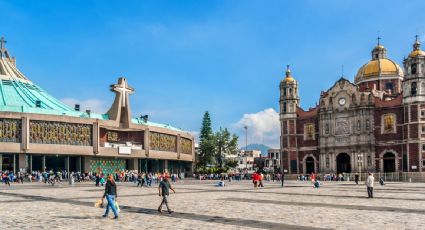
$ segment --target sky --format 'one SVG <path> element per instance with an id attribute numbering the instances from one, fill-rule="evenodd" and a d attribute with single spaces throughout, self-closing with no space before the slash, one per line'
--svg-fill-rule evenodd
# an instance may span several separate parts
<path id="1" fill-rule="evenodd" d="M 204 112 L 210 111 L 214 131 L 223 126 L 240 136 L 240 145 L 245 146 L 244 126 L 248 126 L 248 143 L 263 143 L 271 147 L 279 147 L 279 82 L 284 78 L 285 66 L 290 64 L 293 76 L 298 80 L 302 108 L 307 109 L 317 103 L 321 91 L 329 89 L 342 75 L 352 81 L 358 69 L 370 59 L 370 52 L 377 42 L 377 36 L 382 37 L 381 42 L 388 50 L 388 56 L 401 65 L 403 58 L 410 52 L 416 33 L 423 41 L 425 33 L 425 1 L 344 1 L 338 0 L 318 1 L 242 0 L 218 0 L 188 1 L 184 0 L 120 1 L 99 0 L 70 1 L 0 0 L 0 36 L 6 37 L 9 53 L 17 58 L 18 68 L 31 80 L 52 95 L 71 105 L 79 102 L 83 109 L 90 108 L 93 112 L 105 113 L 113 101 L 114 95 L 109 89 L 109 85 L 117 82 L 118 77 L 124 76 L 136 91 L 131 96 L 131 105 L 134 118 L 147 113 L 151 121 L 168 124 L 191 132 L 195 135 L 199 132 Z"/>

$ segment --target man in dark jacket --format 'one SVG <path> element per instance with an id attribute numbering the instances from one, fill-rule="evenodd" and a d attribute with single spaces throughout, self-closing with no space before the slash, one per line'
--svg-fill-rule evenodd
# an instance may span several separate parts
<path id="1" fill-rule="evenodd" d="M 170 188 L 175 194 L 175 190 L 174 189 L 169 182 L 168 177 L 165 176 L 161 182 L 160 181 L 158 189 L 159 193 L 159 196 L 162 196 L 162 201 L 159 207 L 158 208 L 158 212 L 162 213 L 162 206 L 165 204 L 167 208 L 167 211 L 171 214 L 173 211 L 169 208 L 167 198 L 169 196 L 169 192 Z"/>

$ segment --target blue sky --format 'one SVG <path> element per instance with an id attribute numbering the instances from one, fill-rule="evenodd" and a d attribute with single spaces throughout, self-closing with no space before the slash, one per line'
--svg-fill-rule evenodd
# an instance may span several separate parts
<path id="1" fill-rule="evenodd" d="M 294 77 L 299 81 L 302 107 L 306 109 L 316 103 L 322 90 L 327 90 L 341 75 L 341 66 L 344 65 L 344 74 L 352 81 L 359 67 L 370 59 L 370 52 L 379 33 L 390 57 L 401 65 L 403 57 L 409 53 L 415 34 L 419 34 L 423 40 L 425 32 L 425 1 L 247 1 L 237 0 L 219 1 L 69 1 L 0 1 L 0 35 L 7 37 L 9 53 L 17 57 L 18 67 L 34 82 L 56 97 L 70 103 L 77 102 L 104 113 L 112 102 L 114 94 L 109 91 L 109 85 L 116 82 L 118 77 L 125 76 L 136 91 L 131 97 L 133 116 L 149 114 L 152 121 L 166 123 L 191 131 L 198 131 L 204 111 L 210 111 L 213 121 L 214 128 L 227 127 L 238 134 L 242 134 L 242 126 L 246 124 L 250 127 L 249 142 L 278 146 L 279 125 L 276 112 L 278 108 L 279 82 L 284 76 L 285 66 L 290 63 Z"/>

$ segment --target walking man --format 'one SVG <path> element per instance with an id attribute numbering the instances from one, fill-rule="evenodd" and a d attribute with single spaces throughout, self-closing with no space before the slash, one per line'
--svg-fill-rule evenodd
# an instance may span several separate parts
<path id="1" fill-rule="evenodd" d="M 355 181 L 356 185 L 358 185 L 359 179 L 359 174 L 355 174 Z"/>
<path id="2" fill-rule="evenodd" d="M 285 175 L 284 171 L 282 171 L 281 178 L 281 187 L 284 187 L 284 179 Z"/>
<path id="3" fill-rule="evenodd" d="M 372 173 L 367 174 L 369 175 L 368 178 L 367 178 L 365 183 L 367 187 L 368 197 L 369 198 L 373 198 L 373 190 L 374 182 L 374 178 Z"/>
<path id="4" fill-rule="evenodd" d="M 158 190 L 159 192 L 159 196 L 162 196 L 162 201 L 159 207 L 158 208 L 158 212 L 162 213 L 162 208 L 164 204 L 166 205 L 167 209 L 167 211 L 171 214 L 173 211 L 169 208 L 167 198 L 169 196 L 169 192 L 170 188 L 175 194 L 175 190 L 174 189 L 169 182 L 168 177 L 166 176 L 164 176 L 162 181 L 159 184 Z"/>

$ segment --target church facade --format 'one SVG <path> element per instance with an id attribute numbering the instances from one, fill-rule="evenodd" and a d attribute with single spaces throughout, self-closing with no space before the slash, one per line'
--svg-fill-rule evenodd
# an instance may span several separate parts
<path id="1" fill-rule="evenodd" d="M 403 68 L 387 57 L 387 49 L 379 43 L 371 52 L 372 56 L 371 60 L 360 68 L 353 83 L 343 77 L 326 91 L 322 91 L 320 97 L 318 105 L 308 110 L 304 110 L 299 106 L 298 83 L 288 66 L 286 76 L 280 83 L 280 112 L 282 167 L 289 173 L 319 173 L 390 172 L 423 172 L 425 165 L 425 52 L 421 50 L 421 43 L 416 38 L 411 53 L 403 61 Z"/>
<path id="2" fill-rule="evenodd" d="M 191 172 L 194 159 L 194 139 L 191 134 L 180 129 L 164 124 L 155 123 L 148 120 L 148 116 L 132 117 L 130 102 L 130 95 L 134 92 L 134 88 L 130 87 L 126 78 L 119 78 L 117 84 L 111 84 L 110 89 L 115 95 L 115 99 L 108 111 L 103 114 L 96 114 L 89 110 L 80 111 L 80 105 L 76 105 L 72 108 L 49 94 L 30 80 L 17 68 L 15 58 L 10 57 L 3 38 L 0 41 L 0 171 L 5 170 L 17 171 L 22 170 L 30 171 L 35 170 L 60 170 L 103 173 L 107 174 L 129 170 L 135 170 L 147 172 L 163 172 L 167 170 L 171 173 L 186 173 Z"/>

